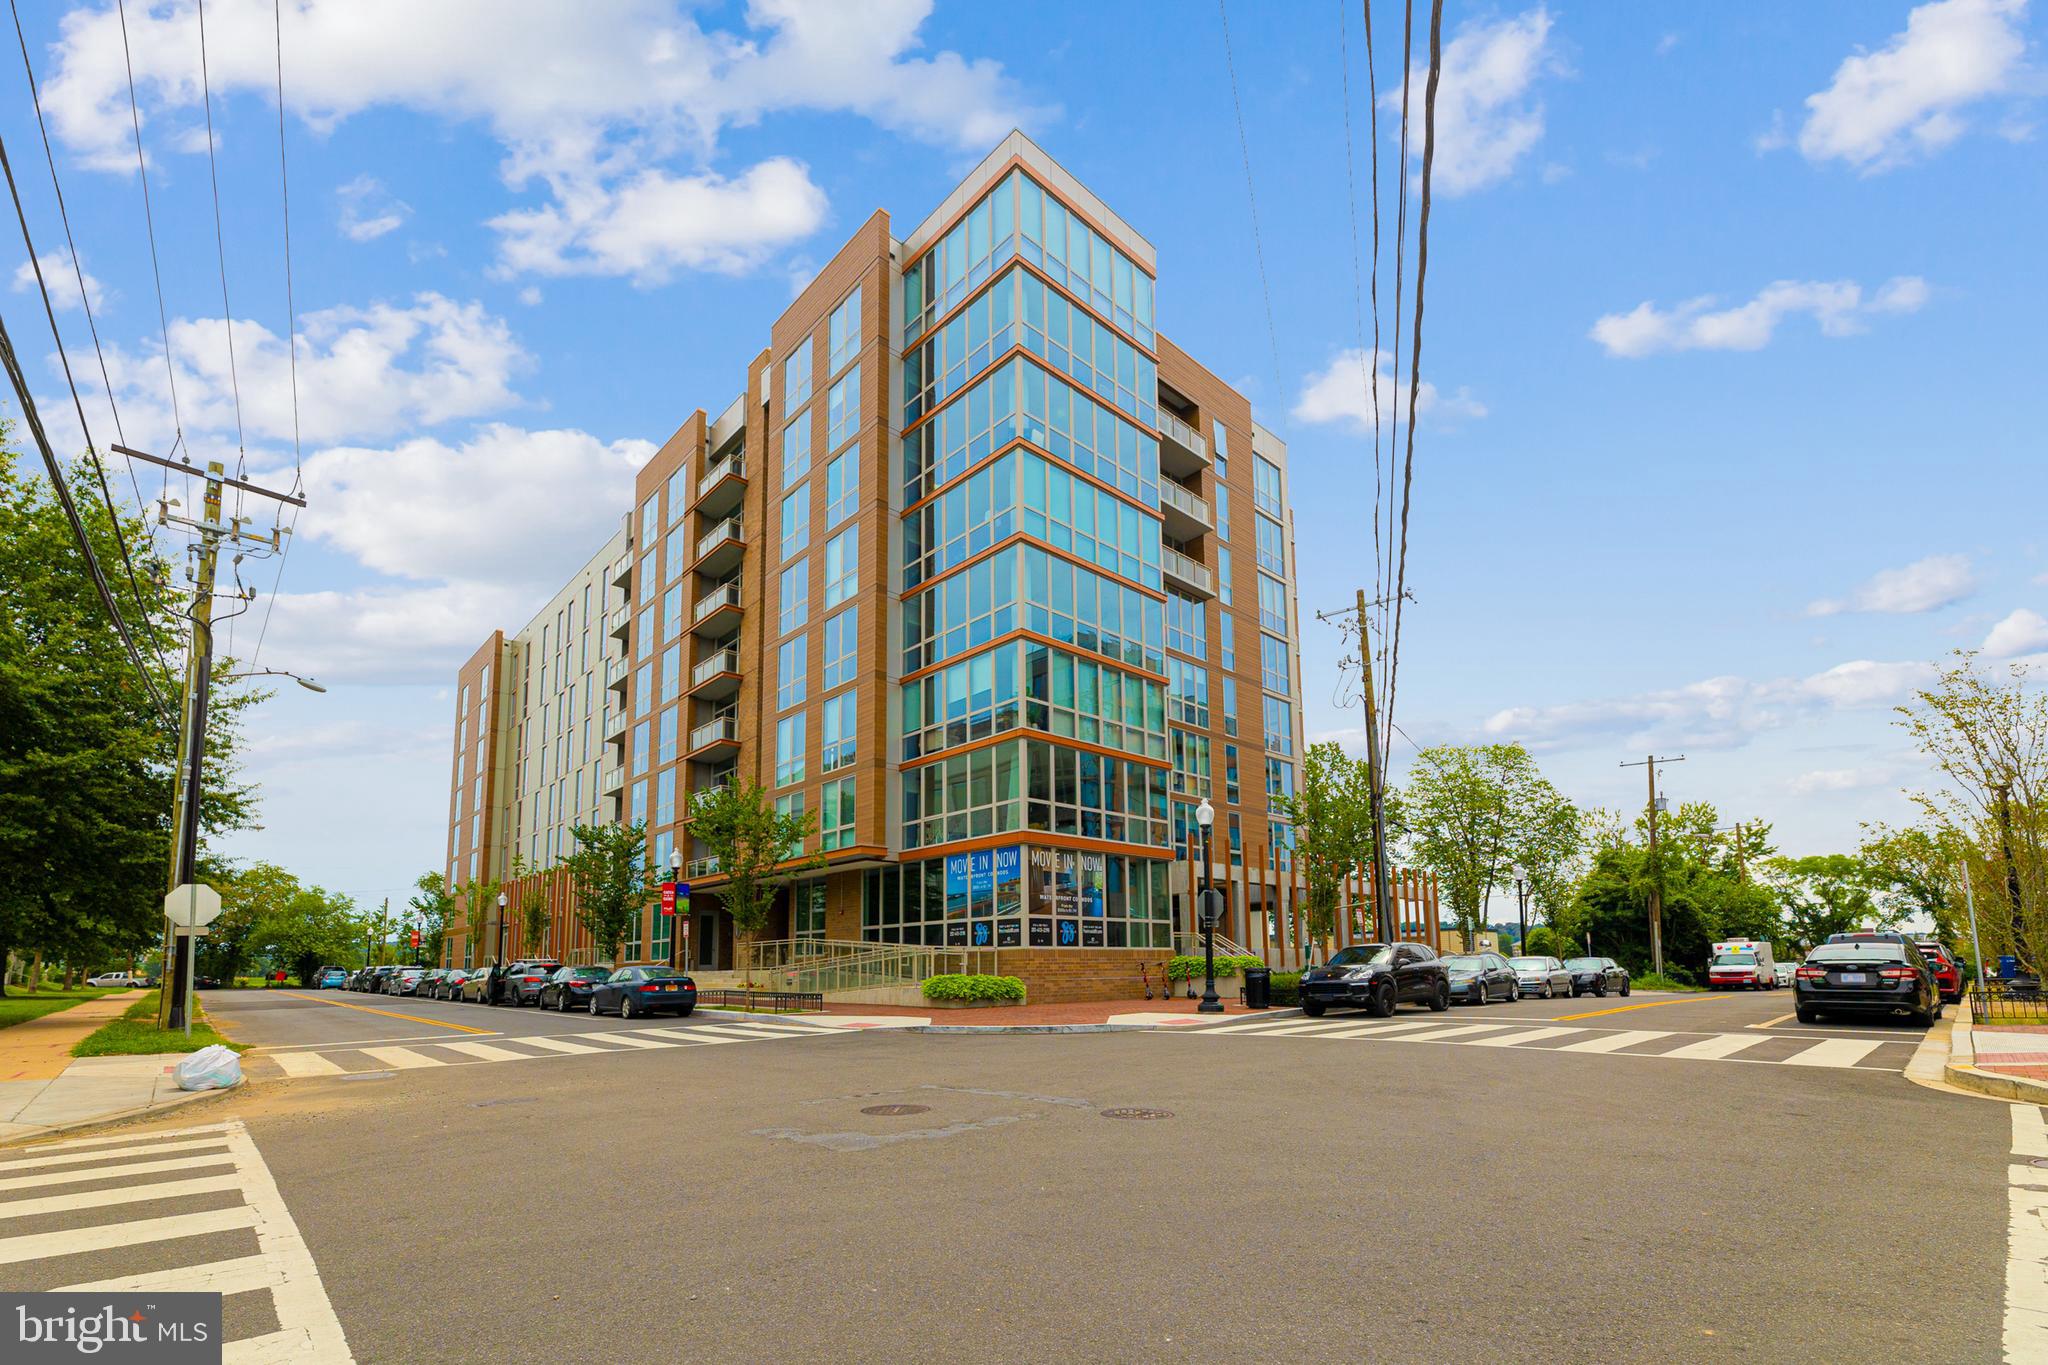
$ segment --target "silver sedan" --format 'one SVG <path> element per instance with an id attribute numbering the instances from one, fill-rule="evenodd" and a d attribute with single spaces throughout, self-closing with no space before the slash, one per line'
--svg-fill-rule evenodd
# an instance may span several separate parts
<path id="1" fill-rule="evenodd" d="M 1572 995 L 1572 977 L 1559 959 L 1549 956 L 1523 956 L 1511 958 L 1510 963 L 1516 974 L 1521 995 L 1525 997 L 1539 996 L 1545 999 Z"/>

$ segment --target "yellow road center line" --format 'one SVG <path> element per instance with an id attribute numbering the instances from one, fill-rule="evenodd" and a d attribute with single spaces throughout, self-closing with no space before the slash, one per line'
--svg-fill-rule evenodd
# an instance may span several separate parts
<path id="1" fill-rule="evenodd" d="M 332 1006 L 357 1010 L 374 1014 L 472 1034 L 493 1033 L 491 1030 L 371 1007 L 315 996 L 308 996 L 293 992 L 282 992 L 288 997 Z"/>
<path id="2" fill-rule="evenodd" d="M 1690 996 L 1684 996 L 1678 998 L 1624 1005 L 1574 1014 L 1554 1017 L 1556 1022 L 1596 1017 L 1629 1011 L 1668 1005 L 1688 1003 L 1715 1003 L 1712 997 L 1702 998 Z M 1721 997 L 1725 1000 L 1733 997 Z"/>
<path id="3" fill-rule="evenodd" d="M 1751 1029 L 1767 1029 L 1796 1017 L 1794 1013 L 1787 1013 L 1766 1021 L 1745 1026 Z"/>

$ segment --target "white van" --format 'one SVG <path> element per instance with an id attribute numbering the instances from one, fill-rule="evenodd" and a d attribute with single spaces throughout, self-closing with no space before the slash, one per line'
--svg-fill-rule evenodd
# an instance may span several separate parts
<path id="1" fill-rule="evenodd" d="M 1708 984 L 1710 989 L 1776 989 L 1778 984 L 1771 944 L 1767 941 L 1739 939 L 1712 943 Z"/>

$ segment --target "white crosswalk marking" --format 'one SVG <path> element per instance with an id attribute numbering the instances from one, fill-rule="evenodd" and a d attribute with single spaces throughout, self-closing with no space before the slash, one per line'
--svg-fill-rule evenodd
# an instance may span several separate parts
<path id="1" fill-rule="evenodd" d="M 1768 1040 L 1770 1035 L 1760 1033 L 1751 1035 L 1724 1034 L 1711 1036 L 1698 1042 L 1690 1043 L 1659 1055 L 1684 1059 L 1718 1060 L 1726 1058 Z"/>
<path id="2" fill-rule="evenodd" d="M 425 1068 L 442 1064 L 410 1047 L 388 1047 L 369 1047 L 362 1049 L 365 1054 L 379 1062 L 387 1069 L 398 1070 Z"/>
<path id="3" fill-rule="evenodd" d="M 247 1206 L 189 1214 L 165 1216 L 110 1225 L 96 1225 L 80 1229 L 26 1235 L 0 1239 L 0 1264 L 15 1264 L 85 1251 L 104 1250 L 255 1226 L 256 1216 Z"/>
<path id="4" fill-rule="evenodd" d="M 1556 1050 L 1570 1052 L 1605 1053 L 1671 1036 L 1667 1031 L 1629 1030 L 1614 1033 L 1565 1046 Z"/>
<path id="5" fill-rule="evenodd" d="M 1460 1025 L 1433 1031 L 1418 1037 L 1415 1041 L 1433 1042 L 1454 1041 L 1483 1034 L 1502 1031 L 1510 1026 L 1497 1024 Z"/>
<path id="6" fill-rule="evenodd" d="M 283 1052 L 272 1055 L 288 1076 L 296 1078 L 323 1076 L 341 1074 L 343 1069 L 335 1063 L 319 1053 L 311 1052 Z"/>
<path id="7" fill-rule="evenodd" d="M 1445 1026 L 1435 1021 L 1415 1021 L 1406 1023 L 1386 1024 L 1377 1023 L 1334 1028 L 1310 1036 L 1345 1039 L 1360 1037 L 1376 1037 L 1413 1032 L 1419 1030 L 1438 1030 Z"/>
<path id="8" fill-rule="evenodd" d="M 29 1188 L 45 1188 L 60 1184 L 96 1181 L 107 1178 L 106 1168 L 86 1167 L 54 1171 L 46 1170 L 34 1175 L 0 1178 L 0 1191 Z M 125 1163 L 117 1169 L 124 1176 L 167 1171 L 194 1169 L 229 1164 L 233 1158 L 223 1151 L 212 1155 L 166 1158 L 161 1160 Z"/>
<path id="9" fill-rule="evenodd" d="M 2040 1189 L 2040 1170 L 2027 1162 L 2033 1157 L 2048 1156 L 2048 1128 L 2039 1105 L 2019 1104 L 2012 1106 L 2012 1154 L 2008 1161 L 2008 1258 L 2006 1267 L 2003 1324 L 2004 1359 L 2013 1362 L 2048 1360 L 2048 1193 Z"/>
<path id="10" fill-rule="evenodd" d="M 0 1204 L 0 1222 L 14 1218 L 120 1205 L 126 1203 L 152 1202 L 200 1194 L 221 1192 L 238 1188 L 240 1177 L 231 1171 L 227 1174 L 93 1191 L 78 1191 L 39 1198 L 10 1200 Z"/>
<path id="11" fill-rule="evenodd" d="M 716 1022 L 688 1023 L 679 1021 L 664 1027 L 595 1030 L 561 1035 L 495 1036 L 491 1042 L 458 1039 L 419 1041 L 409 1046 L 359 1044 L 321 1050 L 282 1050 L 265 1054 L 289 1078 L 341 1077 L 367 1070 L 417 1070 L 484 1062 L 495 1063 L 725 1044 L 782 1041 L 796 1038 L 845 1036 L 858 1031 L 825 1023 L 737 1017 Z"/>
<path id="12" fill-rule="evenodd" d="M 642 1049 L 663 1048 L 677 1046 L 673 1042 L 652 1038 L 645 1038 L 629 1032 L 607 1032 L 597 1036 L 607 1043 Z"/>
<path id="13" fill-rule="evenodd" d="M 11 1171 L 34 1168 L 89 1163 L 132 1154 L 148 1154 L 205 1148 L 217 1148 L 223 1145 L 224 1138 L 214 1137 L 156 1143 L 141 1147 L 65 1152 L 57 1155 L 32 1157 L 5 1163 L 4 1169 Z M 41 1152 L 47 1149 L 39 1145 L 28 1150 Z M 134 1142 L 133 1136 L 122 1139 L 126 1142 Z M 68 1144 L 51 1144 L 51 1146 L 63 1146 Z"/>
<path id="14" fill-rule="evenodd" d="M 1848 1039 L 1830 1039 L 1815 1044 L 1801 1053 L 1786 1060 L 1785 1065 L 1819 1067 L 1851 1067 L 1878 1047 L 1879 1042 Z"/>
<path id="15" fill-rule="evenodd" d="M 524 1054 L 498 1046 L 479 1042 L 459 1041 L 453 1041 L 439 1044 L 439 1046 L 485 1061 L 523 1060 Z"/>
<path id="16" fill-rule="evenodd" d="M 1475 1040 L 1474 1046 L 1510 1047 L 1519 1046 L 1544 1039 L 1575 1034 L 1582 1030 L 1567 1027 L 1554 1026 L 1516 1031 L 1508 1036 Z"/>
<path id="17" fill-rule="evenodd" d="M 209 1292 L 227 1294 L 246 1292 L 267 1287 L 273 1273 L 268 1261 L 257 1255 L 64 1286 L 60 1292 L 95 1293 L 154 1293 Z"/>

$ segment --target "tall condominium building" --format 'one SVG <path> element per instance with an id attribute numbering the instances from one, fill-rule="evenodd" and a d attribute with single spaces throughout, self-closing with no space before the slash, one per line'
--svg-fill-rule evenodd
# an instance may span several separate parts
<path id="1" fill-rule="evenodd" d="M 628 958 L 730 967 L 734 947 L 716 865 L 690 833 L 691 794 L 732 779 L 761 785 L 780 808 L 814 814 L 823 867 L 791 885 L 767 937 L 903 943 L 988 954 L 976 965 L 1026 977 L 1037 1000 L 1123 995 L 1191 933 L 1195 807 L 1206 796 L 1216 810 L 1210 877 L 1229 893 L 1228 941 L 1287 952 L 1291 838 L 1269 801 L 1293 789 L 1300 739 L 1298 623 L 1286 450 L 1239 394 L 1157 330 L 1158 263 L 1147 239 L 1021 133 L 1012 133 L 907 236 L 874 212 L 780 317 L 717 418 L 695 411 L 642 470 L 618 532 L 522 631 L 491 637 L 460 672 L 448 853 L 449 883 L 532 876 L 555 910 L 546 943 L 526 944 L 491 904 L 449 936 L 453 964 L 533 950 L 589 959 L 559 866 L 576 823 L 646 822 L 650 859 L 665 867 L 677 851 L 692 893 L 684 943 L 654 907 L 626 942 Z"/>

